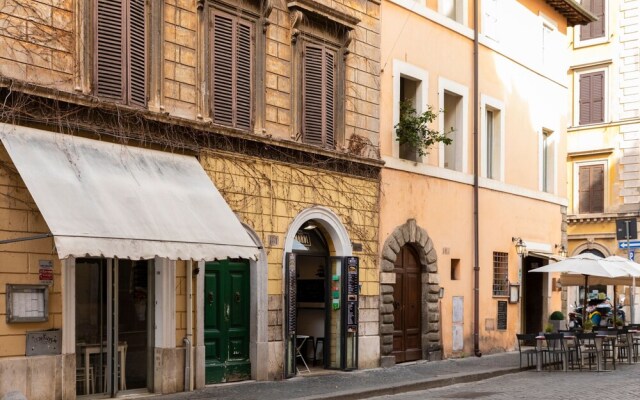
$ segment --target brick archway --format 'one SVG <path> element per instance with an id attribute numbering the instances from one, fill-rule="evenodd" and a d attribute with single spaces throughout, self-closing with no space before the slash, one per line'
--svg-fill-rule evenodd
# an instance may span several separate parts
<path id="1" fill-rule="evenodd" d="M 422 347 L 422 359 L 429 360 L 442 359 L 442 347 L 440 331 L 441 327 L 440 322 L 439 300 L 438 296 L 440 287 L 437 266 L 437 253 L 426 230 L 418 226 L 415 219 L 410 219 L 405 224 L 398 226 L 385 242 L 382 250 L 381 273 L 380 279 L 381 285 L 380 327 L 381 339 L 381 367 L 389 367 L 395 365 L 395 356 L 392 355 L 394 322 L 393 310 L 394 294 L 392 285 L 395 281 L 394 264 L 400 250 L 404 245 L 409 244 L 417 251 L 422 273 L 422 299 L 421 303 L 422 323 L 421 341 Z"/>

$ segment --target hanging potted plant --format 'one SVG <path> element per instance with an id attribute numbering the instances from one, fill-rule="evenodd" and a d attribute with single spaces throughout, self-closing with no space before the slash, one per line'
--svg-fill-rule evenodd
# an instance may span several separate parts
<path id="1" fill-rule="evenodd" d="M 447 136 L 453 129 L 445 133 L 429 128 L 429 126 L 437 117 L 438 113 L 433 112 L 432 106 L 428 106 L 427 110 L 419 115 L 410 100 L 404 100 L 400 102 L 400 116 L 398 124 L 395 125 L 396 135 L 396 139 L 402 145 L 407 144 L 416 150 L 419 156 L 424 156 L 428 153 L 428 149 L 433 145 L 440 142 L 448 145 L 452 143 L 452 139 Z"/>

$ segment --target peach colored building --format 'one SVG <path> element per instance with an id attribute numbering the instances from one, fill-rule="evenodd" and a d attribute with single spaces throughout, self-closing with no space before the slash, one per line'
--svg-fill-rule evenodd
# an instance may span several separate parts
<path id="1" fill-rule="evenodd" d="M 436 1 L 384 0 L 382 6 L 381 77 L 381 156 L 385 162 L 381 185 L 380 245 L 381 255 L 381 365 L 413 360 L 480 354 L 513 349 L 517 332 L 540 332 L 550 313 L 561 306 L 560 290 L 548 274 L 527 274 L 528 270 L 545 264 L 567 246 L 566 230 L 567 204 L 565 160 L 568 93 L 566 40 L 569 26 L 590 22 L 594 18 L 573 1 L 550 1 L 442 0 Z M 422 158 L 414 150 L 397 144 L 394 127 L 399 121 L 399 101 L 411 100 L 417 110 L 444 110 L 432 127 L 442 130 L 453 129 L 451 146 L 435 146 Z M 520 238 L 526 246 L 527 255 L 517 255 L 515 244 Z"/>

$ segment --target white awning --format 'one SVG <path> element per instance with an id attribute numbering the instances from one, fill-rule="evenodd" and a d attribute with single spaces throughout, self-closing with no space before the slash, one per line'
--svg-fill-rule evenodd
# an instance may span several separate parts
<path id="1" fill-rule="evenodd" d="M 94 140 L 6 124 L 0 124 L 0 138 L 54 236 L 59 258 L 93 256 L 114 257 L 136 259 L 150 259 L 156 256 L 172 259 L 210 260 L 232 258 L 257 258 L 258 249 L 195 157 L 181 155 Z"/>
<path id="2" fill-rule="evenodd" d="M 539 258 L 553 261 L 558 262 L 556 261 L 561 261 L 565 258 L 558 255 L 550 253 L 538 251 L 529 251 L 528 254 L 530 256 Z"/>

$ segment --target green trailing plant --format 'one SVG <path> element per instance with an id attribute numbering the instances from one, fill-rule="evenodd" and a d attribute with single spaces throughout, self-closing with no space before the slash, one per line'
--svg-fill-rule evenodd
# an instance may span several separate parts
<path id="1" fill-rule="evenodd" d="M 436 143 L 443 143 L 446 145 L 452 144 L 452 139 L 446 135 L 453 131 L 453 128 L 446 132 L 441 132 L 428 127 L 437 117 L 439 113 L 434 112 L 430 105 L 425 112 L 418 114 L 410 100 L 404 100 L 400 102 L 400 118 L 398 124 L 395 125 L 396 137 L 400 144 L 407 144 L 415 148 L 420 156 L 424 156 L 428 153 L 428 149 Z M 440 112 L 445 112 L 441 109 Z"/>
<path id="2" fill-rule="evenodd" d="M 560 321 L 565 319 L 565 318 L 564 314 L 560 311 L 555 311 L 550 315 L 549 320 Z"/>

